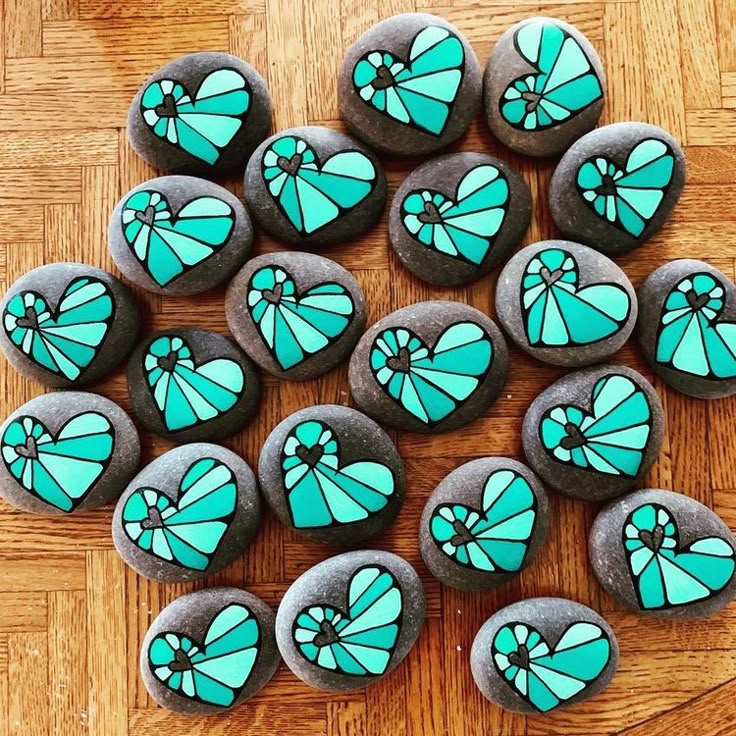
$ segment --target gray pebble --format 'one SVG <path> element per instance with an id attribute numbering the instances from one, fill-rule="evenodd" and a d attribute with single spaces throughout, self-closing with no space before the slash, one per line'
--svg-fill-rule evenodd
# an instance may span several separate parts
<path id="1" fill-rule="evenodd" d="M 178 582 L 198 579 L 221 570 L 241 555 L 256 533 L 260 514 L 260 504 L 255 476 L 245 461 L 230 450 L 214 444 L 194 443 L 172 449 L 151 462 L 130 483 L 118 502 L 112 522 L 113 541 L 122 558 L 140 575 L 162 582 Z"/>
<path id="2" fill-rule="evenodd" d="M 383 20 L 366 31 L 348 50 L 341 67 L 338 79 L 338 101 L 343 120 L 354 134 L 381 152 L 398 156 L 425 155 L 449 145 L 464 133 L 479 108 L 482 94 L 482 75 L 476 55 L 458 29 L 440 17 L 421 13 L 406 13 Z"/>
<path id="3" fill-rule="evenodd" d="M 144 685 L 153 699 L 164 708 L 188 715 L 206 715 L 218 713 L 245 702 L 261 690 L 270 680 L 278 667 L 280 659 L 274 636 L 274 613 L 268 605 L 255 595 L 236 588 L 218 587 L 186 594 L 165 607 L 153 621 L 142 643 L 139 665 Z"/>
<path id="4" fill-rule="evenodd" d="M 283 523 L 308 538 L 326 543 L 345 545 L 356 544 L 379 534 L 389 527 L 399 512 L 405 493 L 406 482 L 401 458 L 391 439 L 376 423 L 356 410 L 344 406 L 322 405 L 307 408 L 293 414 L 279 424 L 268 437 L 261 452 L 258 469 L 260 487 L 269 505 Z"/>
<path id="5" fill-rule="evenodd" d="M 182 56 L 172 61 L 153 74 L 139 90 L 130 106 L 127 125 L 129 141 L 136 153 L 151 165 L 169 172 L 217 176 L 243 168 L 250 154 L 268 134 L 271 123 L 271 102 L 265 80 L 250 64 L 230 54 L 215 52 L 200 52 Z"/>
<path id="6" fill-rule="evenodd" d="M 544 157 L 560 155 L 578 138 L 595 127 L 602 112 L 606 85 L 603 65 L 593 46 L 577 28 L 556 18 L 534 17 L 515 24 L 502 35 L 492 51 L 484 76 L 484 101 L 486 118 L 493 133 L 503 144 L 522 154 Z"/>
<path id="7" fill-rule="evenodd" d="M 0 496 L 18 509 L 36 514 L 51 515 L 81 512 L 102 506 L 118 497 L 137 470 L 140 457 L 140 444 L 137 431 L 129 416 L 116 404 L 102 396 L 85 392 L 67 391 L 38 396 L 15 410 L 0 426 L 0 453 L 3 461 L 0 465 Z"/>
<path id="8" fill-rule="evenodd" d="M 456 285 L 470 282 L 482 276 L 501 263 L 521 241 L 529 225 L 531 214 L 531 196 L 528 186 L 515 169 L 504 161 L 483 154 L 466 152 L 445 155 L 422 164 L 406 178 L 394 197 L 389 220 L 389 233 L 392 246 L 402 263 L 418 277 L 437 285 Z"/>
<path id="9" fill-rule="evenodd" d="M 710 508 L 683 494 L 654 489 L 646 489 L 630 494 L 607 506 L 596 517 L 590 534 L 589 551 L 594 573 L 605 590 L 628 609 L 670 619 L 691 619 L 711 616 L 722 609 L 736 596 L 735 561 L 736 540 L 728 527 Z"/>
<path id="10" fill-rule="evenodd" d="M 375 324 L 364 334 L 351 357 L 349 379 L 352 396 L 360 409 L 379 421 L 407 431 L 425 433 L 439 433 L 465 425 L 482 415 L 498 397 L 506 381 L 509 354 L 500 331 L 489 317 L 468 305 L 447 301 L 432 301 L 419 303 L 397 310 Z"/>
<path id="11" fill-rule="evenodd" d="M 478 632 L 471 650 L 471 668 L 476 684 L 487 699 L 507 710 L 530 714 L 550 711 L 587 700 L 604 690 L 611 681 L 618 667 L 619 649 L 615 634 L 604 618 L 588 607 L 567 599 L 546 597 L 526 599 L 503 608 L 489 618 Z"/>
<path id="12" fill-rule="evenodd" d="M 218 440 L 240 431 L 254 414 L 259 400 L 259 380 L 252 363 L 234 343 L 220 334 L 196 328 L 181 327 L 160 331 L 149 336 L 138 345 L 128 363 L 127 376 L 129 392 L 136 415 L 149 431 L 180 443 Z"/>
<path id="13" fill-rule="evenodd" d="M 365 299 L 359 284 L 347 270 L 335 262 L 314 254 L 281 251 L 259 256 L 248 262 L 228 287 L 225 303 L 225 309 L 229 327 L 237 342 L 262 369 L 280 378 L 292 380 L 304 380 L 314 378 L 326 372 L 346 358 L 362 333 L 365 325 Z"/>
<path id="14" fill-rule="evenodd" d="M 397 667 L 413 646 L 423 626 L 426 605 L 423 587 L 415 570 L 402 558 L 389 552 L 362 550 L 348 552 L 325 560 L 304 573 L 289 587 L 280 604 L 276 619 L 276 637 L 281 656 L 295 675 L 313 688 L 330 691 L 343 691 L 366 687 Z"/>
<path id="15" fill-rule="evenodd" d="M 530 563 L 539 551 L 545 540 L 549 523 L 549 509 L 547 496 L 539 480 L 529 468 L 513 459 L 502 457 L 488 457 L 473 460 L 460 466 L 443 479 L 430 496 L 424 508 L 420 523 L 419 539 L 422 556 L 429 570 L 441 583 L 462 590 L 475 591 L 492 589 L 506 582 Z"/>
<path id="16" fill-rule="evenodd" d="M 381 164 L 372 152 L 353 138 L 330 128 L 307 126 L 281 131 L 264 141 L 253 153 L 246 168 L 244 186 L 248 205 L 261 227 L 275 238 L 306 249 L 336 244 L 358 237 L 374 225 L 383 213 L 387 192 L 385 175 Z"/>
<path id="17" fill-rule="evenodd" d="M 137 339 L 139 327 L 138 307 L 130 290 L 110 273 L 82 263 L 52 263 L 33 269 L 13 283 L 0 303 L 3 325 L 0 335 L 0 347 L 10 363 L 23 375 L 54 388 L 75 388 L 89 384 L 107 375 L 130 353 Z"/>
<path id="18" fill-rule="evenodd" d="M 579 367 L 602 361 L 614 355 L 625 343 L 634 329 L 638 312 L 636 293 L 626 274 L 612 261 L 600 253 L 586 246 L 563 240 L 547 240 L 526 247 L 512 257 L 500 274 L 496 294 L 496 309 L 499 321 L 506 332 L 521 349 L 543 362 L 569 367 Z"/>
<path id="19" fill-rule="evenodd" d="M 686 166 L 684 154 L 679 144 L 670 134 L 658 127 L 639 122 L 626 122 L 607 125 L 590 132 L 570 147 L 560 161 L 552 177 L 549 193 L 550 210 L 556 224 L 567 238 L 584 243 L 611 256 L 623 254 L 639 246 L 661 229 L 678 201 L 686 180 Z"/>
<path id="20" fill-rule="evenodd" d="M 168 295 L 191 295 L 207 290 L 230 278 L 243 264 L 251 251 L 253 231 L 249 215 L 240 200 L 226 189 L 206 180 L 187 176 L 165 176 L 145 182 L 130 190 L 119 202 L 110 218 L 108 234 L 111 254 L 117 266 L 127 278 L 148 291 Z"/>
<path id="21" fill-rule="evenodd" d="M 656 373 L 668 384 L 679 391 L 698 398 L 709 399 L 725 397 L 736 394 L 736 288 L 730 278 L 705 262 L 689 259 L 671 261 L 655 270 L 638 290 L 640 308 L 638 330 L 638 338 L 645 357 Z"/>
<path id="22" fill-rule="evenodd" d="M 606 365 L 580 371 L 564 376 L 541 393 L 531 404 L 524 418 L 522 436 L 524 451 L 531 466 L 546 483 L 563 494 L 589 501 L 608 500 L 631 490 L 655 462 L 661 450 L 665 426 L 663 407 L 655 389 L 641 374 L 624 365 Z"/>

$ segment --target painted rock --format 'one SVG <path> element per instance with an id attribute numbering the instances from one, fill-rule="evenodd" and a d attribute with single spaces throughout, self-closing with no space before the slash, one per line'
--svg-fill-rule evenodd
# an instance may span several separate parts
<path id="1" fill-rule="evenodd" d="M 496 292 L 496 309 L 499 321 L 506 332 L 520 348 L 539 360 L 556 365 L 578 367 L 602 361 L 610 357 L 622 347 L 634 329 L 638 312 L 636 293 L 626 274 L 609 258 L 586 246 L 562 240 L 547 240 L 525 247 L 507 263 L 500 275 Z"/>
<path id="2" fill-rule="evenodd" d="M 380 320 L 363 335 L 350 360 L 349 378 L 352 395 L 359 408 L 381 422 L 412 432 L 437 433 L 460 427 L 481 416 L 497 398 L 505 384 L 508 365 L 508 352 L 500 331 L 489 317 L 468 305 L 447 301 L 430 301 L 405 307 Z"/>
<path id="3" fill-rule="evenodd" d="M 195 328 L 180 327 L 157 332 L 140 343 L 131 356 L 127 371 L 128 386 L 134 410 L 142 423 L 153 433 L 180 443 L 221 439 L 241 430 L 255 412 L 259 398 L 259 381 L 252 363 L 234 343 L 218 333 Z"/>
<path id="4" fill-rule="evenodd" d="M 237 342 L 260 367 L 275 376 L 293 380 L 305 380 L 321 375 L 345 359 L 355 345 L 365 326 L 365 300 L 360 286 L 348 271 L 335 262 L 314 254 L 291 252 L 275 252 L 257 257 L 248 262 L 228 287 L 225 309 L 229 327 Z"/>
<path id="5" fill-rule="evenodd" d="M 225 53 L 201 52 L 179 57 L 154 73 L 136 94 L 128 112 L 128 136 L 131 145 L 138 155 L 154 167 L 172 172 L 219 176 L 237 169 L 243 169 L 249 156 L 268 134 L 271 123 L 271 100 L 265 81 L 255 69 L 243 60 Z"/>
<path id="6" fill-rule="evenodd" d="M 589 133 L 574 144 L 563 156 L 552 177 L 549 194 L 551 213 L 558 227 L 567 238 L 587 244 L 609 255 L 618 255 L 636 248 L 661 229 L 677 202 L 685 183 L 686 169 L 684 153 L 676 140 L 661 128 L 643 123 L 626 122 L 604 126 Z"/>
<path id="7" fill-rule="evenodd" d="M 419 539 L 422 556 L 430 572 L 443 584 L 463 590 L 487 590 L 501 585 L 527 566 L 539 551 L 546 537 L 549 520 L 547 496 L 538 478 L 523 464 L 505 457 L 486 457 L 465 463 L 445 477 L 429 497 L 421 518 Z"/>
<path id="8" fill-rule="evenodd" d="M 712 615 L 724 608 L 736 595 L 735 569 L 736 541 L 730 529 L 710 508 L 685 495 L 668 491 L 650 489 L 635 492 L 609 505 L 597 515 L 591 531 L 589 549 L 591 562 L 596 576 L 607 592 L 630 610 L 668 618 L 699 618 Z"/>
<path id="9" fill-rule="evenodd" d="M 500 37 L 491 54 L 484 76 L 484 101 L 486 118 L 494 135 L 505 145 L 520 153 L 533 156 L 557 156 L 563 153 L 575 140 L 595 127 L 600 117 L 604 103 L 605 75 L 599 56 L 586 37 L 573 26 L 555 18 L 534 17 L 513 25 Z"/>
<path id="10" fill-rule="evenodd" d="M 531 466 L 547 484 L 563 494 L 590 501 L 600 501 L 613 498 L 631 490 L 655 462 L 661 450 L 665 425 L 662 404 L 654 388 L 641 374 L 623 365 L 605 365 L 568 374 L 543 391 L 531 404 L 524 418 L 522 436 L 524 451 Z"/>
<path id="11" fill-rule="evenodd" d="M 243 703 L 262 689 L 276 672 L 280 659 L 274 636 L 274 614 L 270 607 L 256 596 L 236 588 L 219 587 L 198 591 L 182 596 L 164 608 L 154 620 L 144 638 L 140 654 L 140 671 L 145 686 L 151 696 L 159 705 L 176 712 L 194 715 L 214 714 Z"/>
<path id="12" fill-rule="evenodd" d="M 441 149 L 459 138 L 465 131 L 479 108 L 482 92 L 481 70 L 472 48 L 456 27 L 436 16 L 418 13 L 396 15 L 380 22 L 362 35 L 349 49 L 343 61 L 338 78 L 338 102 L 343 119 L 353 133 L 377 150 L 392 155 L 425 155 Z"/>
<path id="13" fill-rule="evenodd" d="M 531 213 L 531 196 L 528 186 L 514 168 L 501 160 L 479 153 L 456 153 L 442 156 L 421 165 L 408 176 L 394 197 L 389 220 L 389 233 L 392 246 L 404 265 L 418 277 L 436 285 L 457 285 L 475 280 L 500 264 L 521 241 L 529 225 Z"/>
<path id="14" fill-rule="evenodd" d="M 357 237 L 372 227 L 382 215 L 386 198 L 386 179 L 380 163 L 373 153 L 350 136 L 328 128 L 309 126 L 284 130 L 264 141 L 254 152 L 248 163 L 244 184 L 248 204 L 261 227 L 275 238 L 303 248 L 313 248 L 343 242 Z"/>
<path id="15" fill-rule="evenodd" d="M 476 684 L 487 699 L 505 709 L 523 713 L 544 713 L 587 700 L 606 688 L 617 671 L 619 656 L 617 639 L 609 624 L 595 611 L 577 602 L 560 598 L 530 598 L 502 608 L 489 618 L 478 632 L 471 650 L 471 668 Z"/>
<path id="16" fill-rule="evenodd" d="M 148 181 L 134 188 L 121 199 L 112 214 L 109 225 L 110 250 L 115 263 L 127 278 L 146 290 L 161 294 L 190 295 L 205 291 L 230 278 L 245 261 L 252 249 L 253 231 L 249 215 L 239 199 L 225 189 L 209 181 L 187 176 L 167 176 Z"/>
<path id="17" fill-rule="evenodd" d="M 306 408 L 291 415 L 273 430 L 264 444 L 260 457 L 258 471 L 260 487 L 269 505 L 283 523 L 308 538 L 327 543 L 347 545 L 361 542 L 384 531 L 397 516 L 405 494 L 405 478 L 403 464 L 395 446 L 387 434 L 373 421 L 356 410 L 344 406 L 323 405 Z"/>
<path id="18" fill-rule="evenodd" d="M 638 336 L 645 357 L 656 373 L 672 387 L 684 393 L 700 398 L 719 398 L 736 393 L 736 288 L 730 278 L 707 263 L 688 259 L 683 259 L 670 262 L 654 271 L 639 289 L 640 309 Z"/>
<path id="19" fill-rule="evenodd" d="M 131 482 L 118 502 L 112 522 L 113 540 L 118 551 L 128 565 L 145 577 L 163 582 L 178 582 L 201 578 L 224 568 L 241 555 L 256 533 L 260 514 L 260 505 L 255 476 L 245 461 L 230 450 L 214 444 L 194 443 L 172 449 L 150 463 Z"/>
<path id="20" fill-rule="evenodd" d="M 137 338 L 139 327 L 139 311 L 132 294 L 126 286 L 108 272 L 84 264 L 72 263 L 53 263 L 34 269 L 14 282 L 0 303 L 3 325 L 0 335 L 0 347 L 8 360 L 20 373 L 45 385 L 56 388 L 74 388 L 89 384 L 107 375 L 131 352 Z"/>
<path id="21" fill-rule="evenodd" d="M 276 637 L 281 656 L 295 675 L 313 688 L 331 691 L 342 691 L 366 687 L 397 667 L 415 643 L 423 625 L 426 605 L 423 587 L 417 573 L 404 559 L 388 552 L 363 550 L 347 552 L 323 561 L 300 576 L 289 588 L 281 601 L 276 618 Z"/>
<path id="22" fill-rule="evenodd" d="M 0 425 L 0 494 L 7 502 L 24 511 L 47 515 L 81 512 L 101 506 L 117 498 L 136 472 L 140 457 L 140 445 L 137 431 L 129 416 L 116 404 L 102 396 L 93 393 L 68 391 L 41 395 L 19 407 Z"/>

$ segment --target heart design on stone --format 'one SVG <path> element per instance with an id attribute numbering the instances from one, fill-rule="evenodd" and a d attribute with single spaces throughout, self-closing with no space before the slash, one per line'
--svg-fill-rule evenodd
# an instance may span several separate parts
<path id="1" fill-rule="evenodd" d="M 506 178 L 498 168 L 489 164 L 482 164 L 468 171 L 459 182 L 454 200 L 435 190 L 426 189 L 413 191 L 406 196 L 401 205 L 403 225 L 415 240 L 433 250 L 477 266 L 483 262 L 504 222 L 508 210 L 509 188 Z"/>
<path id="2" fill-rule="evenodd" d="M 357 569 L 348 582 L 347 605 L 345 611 L 322 602 L 305 607 L 294 620 L 292 631 L 293 639 L 299 652 L 309 662 L 320 668 L 342 674 L 366 677 L 383 675 L 389 667 L 402 626 L 403 596 L 395 576 L 382 565 L 368 565 Z"/>
<path id="3" fill-rule="evenodd" d="M 383 463 L 369 460 L 361 460 L 342 465 L 339 439 L 333 428 L 321 421 L 309 420 L 296 425 L 289 433 L 284 443 L 281 456 L 281 472 L 292 522 L 295 528 L 320 528 L 347 524 L 363 521 L 385 508 L 396 492 L 396 483 L 393 471 Z"/>
<path id="4" fill-rule="evenodd" d="M 172 211 L 170 203 L 163 193 L 152 190 L 143 190 L 131 195 L 124 204 L 121 215 L 122 231 L 125 239 L 132 252 L 148 274 L 161 288 L 216 254 L 228 241 L 234 229 L 235 213 L 229 204 L 215 197 L 205 196 L 194 198 L 181 207 L 175 216 Z"/>
<path id="5" fill-rule="evenodd" d="M 680 544 L 678 525 L 672 513 L 661 504 L 644 504 L 630 513 L 623 526 L 623 543 L 628 567 L 641 610 L 657 610 L 675 608 L 711 598 L 724 589 L 732 580 L 736 566 L 734 550 L 730 544 L 722 538 L 713 536 L 702 537 L 685 546 Z"/>

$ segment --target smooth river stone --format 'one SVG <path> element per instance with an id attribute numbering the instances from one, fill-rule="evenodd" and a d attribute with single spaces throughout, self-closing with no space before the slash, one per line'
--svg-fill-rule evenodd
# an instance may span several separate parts
<path id="1" fill-rule="evenodd" d="M 638 372 L 624 365 L 605 365 L 576 372 L 565 376 L 547 388 L 533 401 L 524 417 L 522 435 L 524 451 L 530 465 L 547 485 L 566 495 L 590 501 L 605 501 L 630 491 L 652 466 L 661 451 L 665 426 L 662 404 L 653 386 Z"/>
<path id="2" fill-rule="evenodd" d="M 344 553 L 321 562 L 304 573 L 289 587 L 280 604 L 276 619 L 276 640 L 284 661 L 296 676 L 313 688 L 330 691 L 353 690 L 371 685 L 399 665 L 414 644 L 423 626 L 426 606 L 423 586 L 414 568 L 402 558 L 389 552 L 362 550 Z M 348 648 L 343 642 L 341 635 L 348 638 Z"/>
<path id="3" fill-rule="evenodd" d="M 406 431 L 425 433 L 439 433 L 460 427 L 483 415 L 498 397 L 506 381 L 508 365 L 508 351 L 500 331 L 490 318 L 478 310 L 465 304 L 447 301 L 431 301 L 419 303 L 397 310 L 375 324 L 364 334 L 351 357 L 349 379 L 352 395 L 359 408 L 377 420 Z"/>
<path id="4" fill-rule="evenodd" d="M 550 210 L 558 227 L 567 238 L 584 243 L 611 256 L 623 254 L 639 246 L 662 228 L 678 201 L 686 180 L 686 166 L 684 154 L 679 144 L 670 134 L 658 127 L 638 122 L 625 122 L 604 126 L 589 133 L 578 141 L 565 153 L 554 172 L 549 189 Z"/>
<path id="5" fill-rule="evenodd" d="M 101 379 L 119 365 L 129 354 L 136 342 L 139 328 L 139 311 L 132 293 L 122 282 L 106 271 L 82 263 L 52 263 L 31 270 L 12 284 L 0 303 L 3 325 L 0 335 L 0 347 L 10 363 L 23 375 L 53 388 L 77 388 Z M 63 336 L 57 334 L 59 322 L 64 328 Z"/>
<path id="6" fill-rule="evenodd" d="M 531 197 L 528 185 L 512 166 L 501 160 L 479 153 L 464 152 L 445 155 L 422 164 L 407 177 L 394 196 L 389 219 L 389 233 L 392 246 L 404 266 L 421 279 L 437 285 L 457 285 L 471 282 L 498 266 L 521 241 L 529 225 L 531 214 Z"/>
<path id="7" fill-rule="evenodd" d="M 589 553 L 595 575 L 608 593 L 630 610 L 673 619 L 690 619 L 711 616 L 725 607 L 736 596 L 736 582 L 734 578 L 736 541 L 730 529 L 712 510 L 689 496 L 664 490 L 649 489 L 635 492 L 612 503 L 600 512 L 594 522 L 589 539 Z"/>

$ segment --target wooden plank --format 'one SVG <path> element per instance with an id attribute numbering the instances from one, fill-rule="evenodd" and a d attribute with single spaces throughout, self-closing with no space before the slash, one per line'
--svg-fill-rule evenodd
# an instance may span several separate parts
<path id="1" fill-rule="evenodd" d="M 0 555 L 0 591 L 23 592 L 63 591 L 84 590 L 86 578 L 86 562 L 84 553 L 80 552 L 54 557 L 46 556 L 34 557 L 11 555 Z"/>
<path id="2" fill-rule="evenodd" d="M 5 36 L 5 58 L 33 57 L 42 55 L 42 11 L 41 0 L 5 0 L 4 6 Z"/>
<path id="3" fill-rule="evenodd" d="M 65 168 L 47 169 L 34 168 L 20 169 L 8 168 L 3 170 L 3 175 L 0 181 L 0 206 L 13 207 L 17 205 L 48 204 L 79 202 L 81 198 L 81 172 L 79 168 Z"/>
<path id="4" fill-rule="evenodd" d="M 43 592 L 14 592 L 12 596 L 5 594 L 3 604 L 0 608 L 0 632 L 7 633 L 45 631 L 47 626 L 47 594 Z"/>
<path id="5" fill-rule="evenodd" d="M 117 132 L 113 130 L 93 130 L 91 131 L 73 131 L 60 133 L 50 136 L 47 131 L 6 132 L 0 138 L 0 168 L 31 168 L 42 160 L 47 167 L 68 167 L 117 163 Z"/>
<path id="6" fill-rule="evenodd" d="M 686 0 L 678 0 L 678 9 L 680 40 L 682 55 L 683 97 L 685 109 L 693 109 L 719 107 L 721 103 L 720 76 L 717 39 L 718 33 L 714 0 L 702 0 L 696 5 Z"/>
<path id="7" fill-rule="evenodd" d="M 22 687 L 14 686 L 10 688 L 8 707 L 8 733 L 14 736 L 48 736 L 50 722 L 48 708 L 48 663 L 46 637 L 44 633 L 12 633 L 8 638 L 8 683 L 22 683 Z"/>
<path id="8" fill-rule="evenodd" d="M 158 0 L 153 6 L 145 0 L 130 0 L 124 3 L 120 3 L 115 0 L 79 0 L 79 18 L 86 19 L 151 18 L 149 17 L 176 19 L 188 15 L 197 16 L 202 14 L 202 8 L 206 8 L 206 13 L 211 16 L 236 14 L 261 13 L 265 11 L 265 0 L 209 0 L 204 4 L 198 2 L 194 3 L 183 4 L 175 0 Z"/>
<path id="9" fill-rule="evenodd" d="M 736 145 L 736 109 L 705 109 L 703 110 L 690 110 L 686 112 L 687 141 L 692 145 L 699 146 Z"/>

